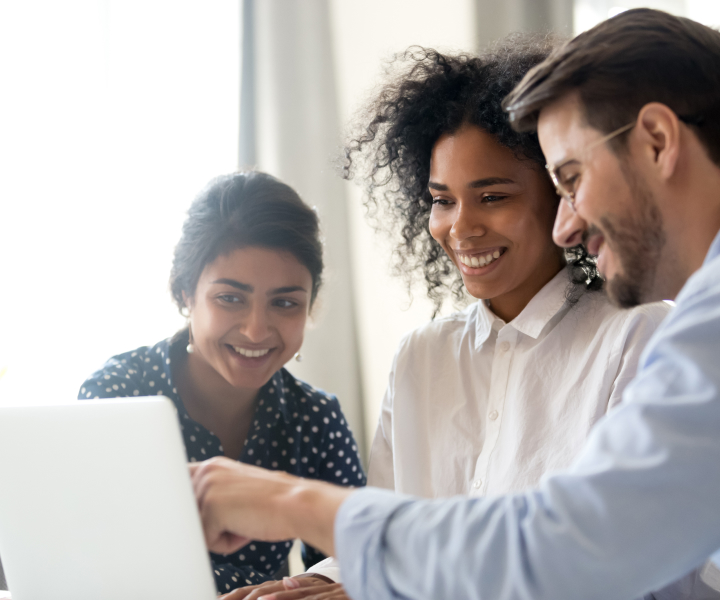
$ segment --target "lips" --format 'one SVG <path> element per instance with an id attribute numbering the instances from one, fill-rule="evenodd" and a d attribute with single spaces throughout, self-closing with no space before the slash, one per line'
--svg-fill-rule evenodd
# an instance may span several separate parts
<path id="1" fill-rule="evenodd" d="M 244 364 L 257 365 L 264 363 L 272 354 L 276 348 L 252 348 L 244 346 L 237 346 L 229 344 L 225 344 L 232 356 L 239 360 Z"/>
<path id="2" fill-rule="evenodd" d="M 482 269 L 491 265 L 505 253 L 506 247 L 495 247 L 468 251 L 454 251 L 459 261 L 464 267 L 475 270 Z"/>

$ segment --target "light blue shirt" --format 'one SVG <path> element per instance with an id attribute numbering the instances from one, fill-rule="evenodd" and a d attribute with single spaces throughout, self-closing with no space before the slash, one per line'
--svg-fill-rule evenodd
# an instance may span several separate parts
<path id="1" fill-rule="evenodd" d="M 536 491 L 498 497 L 421 500 L 371 488 L 355 492 L 341 507 L 335 522 L 335 544 L 344 584 L 354 600 L 407 599 L 467 599 L 628 600 L 664 586 L 697 567 L 720 549 L 720 237 L 718 233 L 702 267 L 688 281 L 676 299 L 676 305 L 650 341 L 642 357 L 637 378 L 625 389 L 624 404 L 597 424 L 580 456 L 569 470 L 544 478 Z"/>

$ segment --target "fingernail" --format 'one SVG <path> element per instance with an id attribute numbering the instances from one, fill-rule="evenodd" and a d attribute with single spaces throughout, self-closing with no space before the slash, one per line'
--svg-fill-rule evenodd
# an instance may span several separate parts
<path id="1" fill-rule="evenodd" d="M 300 587 L 300 583 L 297 580 L 290 577 L 284 577 L 283 580 L 284 587 L 287 589 L 296 589 Z"/>
<path id="2" fill-rule="evenodd" d="M 266 595 L 259 598 L 257 599 L 260 600 L 276 600 L 276 598 L 275 594 L 270 594 L 272 595 Z"/>

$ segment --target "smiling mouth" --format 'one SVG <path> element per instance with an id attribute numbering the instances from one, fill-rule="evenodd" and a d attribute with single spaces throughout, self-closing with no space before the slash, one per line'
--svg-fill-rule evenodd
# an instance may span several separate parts
<path id="1" fill-rule="evenodd" d="M 492 263 L 505 253 L 506 248 L 497 248 L 471 255 L 469 254 L 456 253 L 460 262 L 464 265 L 471 268 L 479 268 L 487 266 Z"/>
<path id="2" fill-rule="evenodd" d="M 247 358 L 260 358 L 265 356 L 274 349 L 273 348 L 257 349 L 252 349 L 246 348 L 239 346 L 228 345 L 227 346 L 233 351 L 237 354 Z"/>

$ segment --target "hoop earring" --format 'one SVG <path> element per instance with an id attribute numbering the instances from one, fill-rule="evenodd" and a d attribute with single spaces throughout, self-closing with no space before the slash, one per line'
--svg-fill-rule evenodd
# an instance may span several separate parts
<path id="1" fill-rule="evenodd" d="M 303 358 L 299 351 L 298 353 L 295 353 L 294 357 L 297 362 L 302 362 Z"/>
<path id="2" fill-rule="evenodd" d="M 186 347 L 186 351 L 188 355 L 194 353 L 195 349 L 193 344 L 193 340 L 192 333 L 190 325 L 188 326 L 189 340 L 189 341 Z"/>

